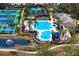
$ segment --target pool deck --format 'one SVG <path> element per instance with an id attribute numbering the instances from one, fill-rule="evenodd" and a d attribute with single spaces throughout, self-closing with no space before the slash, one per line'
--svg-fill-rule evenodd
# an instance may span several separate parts
<path id="1" fill-rule="evenodd" d="M 38 33 L 36 34 L 39 34 L 35 36 L 37 37 L 35 38 L 40 39 L 42 38 L 40 37 L 42 32 L 47 31 L 52 31 L 53 28 L 53 24 L 54 23 L 49 20 L 38 20 L 35 22 L 47 22 L 51 23 L 50 27 L 52 27 L 52 28 L 46 30 L 44 29 L 45 30 L 40 30 L 39 28 L 39 30 L 35 28 L 34 27 L 34 22 L 31 26 L 34 31 L 36 30 Z M 52 35 L 49 36 L 51 37 L 47 40 L 45 41 L 52 41 Z M 41 39 L 41 41 L 42 41 L 42 40 Z"/>

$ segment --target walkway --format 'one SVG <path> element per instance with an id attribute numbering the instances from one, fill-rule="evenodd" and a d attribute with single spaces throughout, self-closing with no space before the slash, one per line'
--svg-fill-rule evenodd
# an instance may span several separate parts
<path id="1" fill-rule="evenodd" d="M 52 50 L 56 48 L 67 46 L 71 45 L 69 44 L 61 44 L 63 45 L 59 45 L 49 48 L 49 50 Z M 71 44 L 77 46 L 79 45 L 79 44 Z"/>
<path id="2" fill-rule="evenodd" d="M 16 52 L 18 50 L 16 49 L 5 49 L 7 48 L 3 49 L 1 47 L 0 51 L 6 52 L 10 52 L 11 51 Z"/>
<path id="3" fill-rule="evenodd" d="M 20 52 L 28 54 L 37 54 L 39 52 L 37 51 L 32 51 L 34 52 L 27 51 L 23 51 L 15 49 L 0 49 L 0 51 L 5 51 L 5 52 L 9 51 L 10 52 L 11 51 L 16 52 Z M 60 47 L 69 46 L 71 44 L 61 44 L 63 45 L 58 45 L 50 48 L 47 50 L 52 50 Z M 73 44 L 71 45 L 79 46 L 79 44 Z"/>

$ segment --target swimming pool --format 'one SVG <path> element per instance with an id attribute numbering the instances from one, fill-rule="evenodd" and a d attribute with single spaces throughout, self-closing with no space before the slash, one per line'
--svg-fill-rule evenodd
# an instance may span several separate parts
<path id="1" fill-rule="evenodd" d="M 52 37 L 52 32 L 50 31 L 43 31 L 45 32 L 40 32 L 37 36 L 37 38 L 41 41 L 51 41 Z"/>
<path id="2" fill-rule="evenodd" d="M 36 21 L 33 25 L 35 30 L 37 30 L 38 34 L 37 32 L 36 38 L 40 41 L 46 42 L 47 41 L 52 41 L 52 30 L 51 32 L 53 25 L 52 27 L 52 22 L 48 20 L 44 20 L 40 21 Z"/>
<path id="3" fill-rule="evenodd" d="M 34 28 L 37 30 L 50 30 L 52 27 L 51 23 L 49 22 L 51 21 L 36 21 L 34 24 Z"/>
<path id="4" fill-rule="evenodd" d="M 27 40 L 22 38 L 23 39 L 6 39 L 0 38 L 0 46 L 6 48 L 13 47 L 17 45 L 29 45 L 31 42 Z"/>

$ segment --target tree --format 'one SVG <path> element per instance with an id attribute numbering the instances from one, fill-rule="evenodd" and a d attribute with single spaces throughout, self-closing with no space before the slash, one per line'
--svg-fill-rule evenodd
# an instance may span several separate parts
<path id="1" fill-rule="evenodd" d="M 69 3 L 70 4 L 63 3 L 65 4 L 61 4 L 58 6 L 58 10 L 59 8 L 64 10 L 64 11 L 73 15 L 76 15 L 78 18 L 79 14 L 79 3 L 73 3 L 75 4 Z"/>

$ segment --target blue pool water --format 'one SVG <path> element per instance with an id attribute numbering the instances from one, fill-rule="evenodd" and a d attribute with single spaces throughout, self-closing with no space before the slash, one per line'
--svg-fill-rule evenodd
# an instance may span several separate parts
<path id="1" fill-rule="evenodd" d="M 53 27 L 51 27 L 51 23 L 46 21 L 36 21 L 34 24 L 34 28 L 36 28 L 38 30 L 49 30 Z"/>
<path id="2" fill-rule="evenodd" d="M 34 23 L 34 28 L 40 33 L 37 34 L 37 38 L 41 41 L 51 41 L 52 40 L 51 36 L 52 38 L 52 32 L 51 31 L 52 27 L 50 22 L 48 21 L 37 21 Z M 42 29 L 42 33 L 41 31 Z"/>
<path id="3" fill-rule="evenodd" d="M 45 31 L 41 33 L 41 41 L 49 41 L 50 38 L 52 33 L 49 31 Z"/>
<path id="4" fill-rule="evenodd" d="M 3 47 L 7 48 L 10 47 L 14 47 L 16 45 L 27 45 L 31 43 L 30 41 L 23 39 L 7 39 L 9 40 L 1 38 L 0 38 L 0 46 Z"/>
<path id="5" fill-rule="evenodd" d="M 59 32 L 55 32 L 54 31 L 53 36 L 55 40 L 59 38 Z"/>

